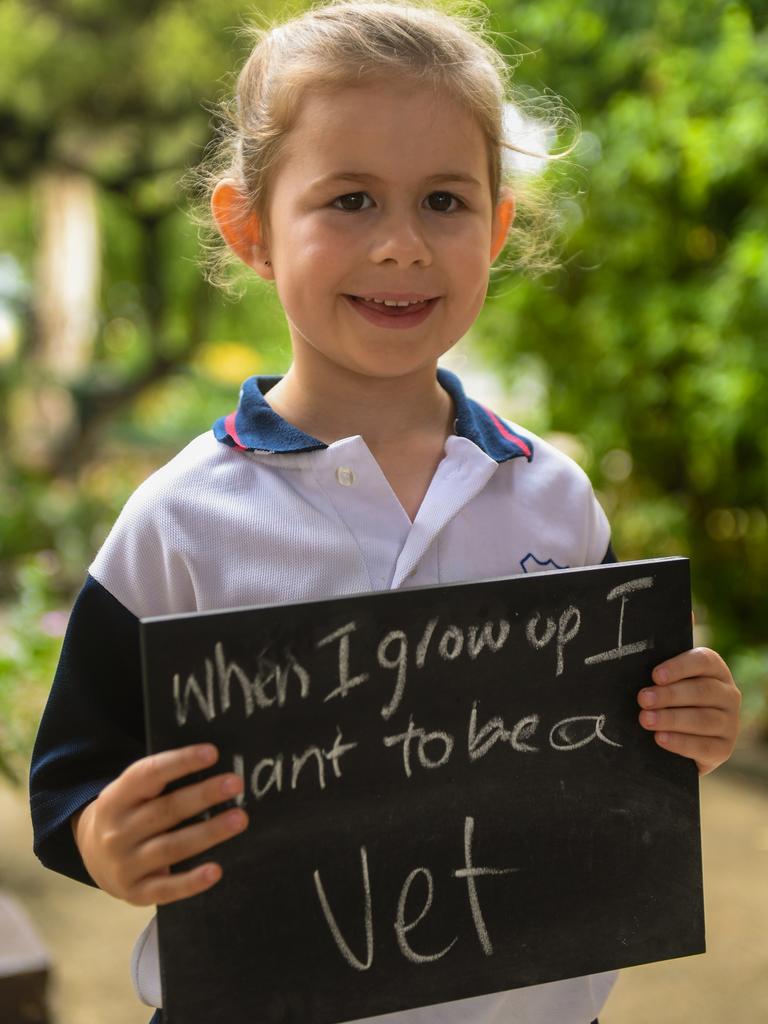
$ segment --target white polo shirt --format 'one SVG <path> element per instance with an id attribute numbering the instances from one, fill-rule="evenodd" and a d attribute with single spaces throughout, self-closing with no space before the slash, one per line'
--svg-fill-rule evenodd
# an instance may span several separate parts
<path id="1" fill-rule="evenodd" d="M 439 368 L 438 380 L 455 401 L 455 428 L 414 522 L 410 521 L 361 435 L 326 445 L 279 418 L 263 397 L 279 378 L 250 378 L 242 387 L 238 407 L 146 480 L 131 496 L 89 569 L 88 596 L 75 609 L 60 666 L 60 694 L 50 702 L 33 757 L 33 819 L 37 803 L 36 848 L 44 864 L 87 881 L 85 870 L 65 863 L 63 827 L 75 808 L 92 799 L 110 778 L 76 778 L 77 743 L 85 744 L 93 761 L 93 741 L 80 735 L 68 743 L 60 726 L 64 701 L 82 700 L 89 686 L 82 669 L 65 664 L 67 656 L 76 659 L 78 634 L 117 631 L 142 617 L 325 598 L 389 589 L 489 579 L 546 569 L 591 565 L 613 560 L 608 522 L 582 469 L 553 446 L 466 397 L 456 375 Z M 617 975 L 611 972 L 401 1012 L 374 1019 L 400 1024 L 492 1024 L 588 1024 L 597 1016 Z M 134 948 L 133 975 L 139 997 L 151 1007 L 162 1004 L 154 918 Z M 54 794 L 45 774 L 62 760 L 77 784 Z M 141 679 L 135 678 L 135 694 L 120 699 L 141 703 Z M 110 606 L 102 623 L 98 608 Z"/>

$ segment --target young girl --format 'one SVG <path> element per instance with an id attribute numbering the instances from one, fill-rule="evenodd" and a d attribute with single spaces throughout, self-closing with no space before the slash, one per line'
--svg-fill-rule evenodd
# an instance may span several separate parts
<path id="1" fill-rule="evenodd" d="M 467 398 L 458 379 L 436 365 L 477 319 L 487 293 L 490 268 L 505 245 L 516 211 L 516 193 L 502 179 L 503 118 L 506 89 L 504 61 L 470 21 L 428 6 L 360 2 L 323 5 L 261 35 L 240 75 L 231 159 L 212 191 L 211 207 L 221 235 L 238 258 L 277 290 L 289 327 L 294 359 L 285 377 L 252 377 L 243 384 L 238 405 L 135 491 L 96 557 L 74 608 L 33 756 L 31 793 L 36 852 L 45 865 L 136 905 L 165 904 L 204 892 L 222 877 L 216 861 L 173 875 L 170 866 L 239 834 L 249 819 L 240 807 L 175 831 L 177 824 L 244 791 L 241 778 L 226 772 L 163 796 L 166 785 L 216 761 L 216 750 L 196 746 L 145 756 L 138 636 L 138 618 L 514 575 L 539 562 L 573 567 L 612 561 L 609 526 L 583 471 L 553 446 Z M 699 647 L 658 666 L 639 696 L 639 721 L 666 749 L 695 760 L 703 775 L 725 760 L 734 748 L 740 696 L 726 665 L 715 652 Z M 400 1022 L 514 1020 L 523 1024 L 587 1024 L 596 1018 L 616 977 L 613 972 L 510 991 L 398 1014 Z M 136 946 L 134 972 L 138 993 L 148 1005 L 161 1006 L 154 923 Z"/>

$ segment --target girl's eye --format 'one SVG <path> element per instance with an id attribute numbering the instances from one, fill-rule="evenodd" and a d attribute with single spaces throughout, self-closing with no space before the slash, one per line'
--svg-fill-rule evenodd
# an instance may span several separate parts
<path id="1" fill-rule="evenodd" d="M 359 192 L 357 193 L 352 193 L 340 196 L 333 200 L 332 205 L 334 206 L 338 203 L 343 203 L 347 200 L 355 200 L 368 194 Z M 357 212 L 361 207 L 353 207 L 344 206 L 335 208 L 341 209 L 347 212 Z"/>
<path id="2" fill-rule="evenodd" d="M 447 205 L 451 206 L 451 203 L 458 203 L 457 210 L 459 209 L 459 206 L 464 206 L 461 200 L 456 196 L 451 193 L 431 193 L 429 197 L 431 200 L 433 196 L 438 196 L 441 203 L 447 202 Z M 441 207 L 434 212 L 438 213 L 456 213 L 456 210 L 444 209 Z"/>
<path id="3" fill-rule="evenodd" d="M 363 207 L 334 206 L 335 204 L 344 202 L 348 200 L 356 200 L 360 197 L 365 197 L 370 198 L 367 193 L 361 192 L 347 194 L 340 196 L 333 200 L 332 204 L 335 208 L 343 210 L 347 212 L 359 212 Z M 446 192 L 432 192 L 429 197 L 430 199 L 435 196 L 439 197 L 441 203 L 447 203 L 448 207 L 453 200 L 462 207 L 464 205 L 462 200 L 450 193 Z M 449 208 L 444 208 L 438 207 L 434 212 L 453 213 L 458 211 Z"/>

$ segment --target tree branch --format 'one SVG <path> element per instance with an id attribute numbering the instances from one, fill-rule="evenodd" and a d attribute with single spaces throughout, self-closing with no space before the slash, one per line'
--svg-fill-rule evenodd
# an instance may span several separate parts
<path id="1" fill-rule="evenodd" d="M 170 356 L 162 354 L 160 337 L 155 338 L 152 356 L 147 366 L 138 374 L 117 384 L 106 386 L 90 381 L 71 389 L 78 411 L 78 417 L 72 430 L 52 455 L 50 471 L 53 475 L 72 476 L 91 459 L 103 434 L 106 424 L 115 419 L 130 403 L 151 386 L 171 375 L 193 355 L 206 338 L 212 303 L 212 287 L 201 279 L 195 293 L 187 342 L 181 350 Z"/>

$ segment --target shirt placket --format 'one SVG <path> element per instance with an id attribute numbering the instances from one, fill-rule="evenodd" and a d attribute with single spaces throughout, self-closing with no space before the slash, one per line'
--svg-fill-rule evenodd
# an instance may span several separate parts
<path id="1" fill-rule="evenodd" d="M 391 583 L 391 589 L 426 585 L 439 582 L 436 541 L 443 530 L 472 500 L 487 484 L 498 468 L 498 464 L 467 438 L 452 436 L 446 441 L 446 454 L 439 465 L 398 557 Z"/>
<path id="2" fill-rule="evenodd" d="M 315 477 L 356 543 L 367 570 L 372 590 L 388 589 L 401 551 L 411 528 L 411 522 L 393 492 L 381 469 L 362 438 L 358 436 L 338 441 L 314 458 Z"/>

